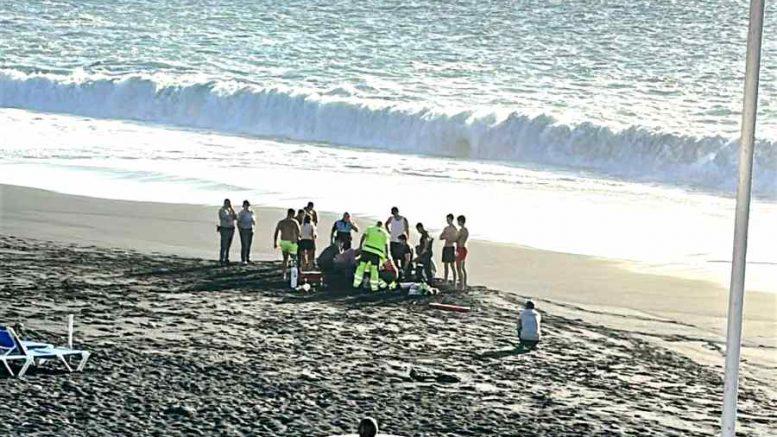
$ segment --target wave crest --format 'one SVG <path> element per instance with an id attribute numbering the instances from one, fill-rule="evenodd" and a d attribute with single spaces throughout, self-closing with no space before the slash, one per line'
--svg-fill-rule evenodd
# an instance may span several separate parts
<path id="1" fill-rule="evenodd" d="M 561 166 L 593 171 L 639 181 L 658 182 L 733 192 L 737 176 L 737 141 L 721 137 L 695 137 L 656 132 L 638 127 L 617 131 L 590 123 L 569 126 L 544 115 L 531 117 L 515 112 L 504 115 L 467 110 L 448 111 L 424 106 L 354 98 L 344 89 L 322 94 L 304 90 L 272 88 L 229 82 L 169 79 L 159 76 L 102 77 L 81 75 L 63 76 L 24 73 L 12 70 L 0 71 L 0 106 L 104 118 L 127 119 L 237 133 L 410 153 Z M 777 196 L 777 144 L 760 140 L 756 146 L 754 194 L 771 197 Z"/>

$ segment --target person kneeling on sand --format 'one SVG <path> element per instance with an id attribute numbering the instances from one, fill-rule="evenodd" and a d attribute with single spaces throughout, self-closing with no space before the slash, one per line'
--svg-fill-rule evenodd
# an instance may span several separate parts
<path id="1" fill-rule="evenodd" d="M 334 268 L 335 258 L 341 254 L 342 246 L 338 243 L 332 243 L 321 251 L 319 255 L 316 260 L 316 264 L 322 273 L 327 273 L 331 272 Z"/>
<path id="2" fill-rule="evenodd" d="M 343 242 L 341 246 L 342 250 L 339 254 L 335 256 L 334 263 L 334 268 L 340 270 L 353 272 L 357 265 L 356 259 L 358 255 L 357 251 L 353 249 L 350 241 L 345 241 L 347 242 Z"/>
<path id="3" fill-rule="evenodd" d="M 382 265 L 379 272 L 379 279 L 380 277 L 379 286 L 381 289 L 386 288 L 393 290 L 397 288 L 397 282 L 400 278 L 400 274 L 398 269 L 391 258 L 387 258 Z"/>
<path id="4" fill-rule="evenodd" d="M 341 252 L 341 245 L 337 243 L 333 243 L 322 250 L 316 260 L 316 265 L 322 274 L 325 283 L 331 285 L 338 282 L 336 278 L 337 274 L 334 260 Z"/>
<path id="5" fill-rule="evenodd" d="M 284 220 L 279 221 L 274 232 L 274 239 L 273 247 L 278 249 L 278 239 L 279 233 L 281 238 L 280 244 L 283 260 L 283 266 L 282 268 L 284 281 L 287 276 L 288 263 L 290 256 L 297 257 L 298 247 L 298 243 L 301 231 L 300 226 L 295 219 L 295 212 L 292 208 L 287 211 L 287 216 Z"/>
<path id="6" fill-rule="evenodd" d="M 337 278 L 341 277 L 344 281 L 343 285 L 347 284 L 348 285 L 352 284 L 354 277 L 354 273 L 357 266 L 357 258 L 359 254 L 351 245 L 351 241 L 346 241 L 342 243 L 342 250 L 339 254 L 335 256 L 334 263 L 334 271 Z"/>
<path id="7" fill-rule="evenodd" d="M 525 304 L 525 308 L 519 312 L 517 327 L 517 332 L 521 348 L 528 350 L 532 349 L 540 342 L 541 334 L 541 314 L 535 310 L 535 304 L 529 299 Z"/>

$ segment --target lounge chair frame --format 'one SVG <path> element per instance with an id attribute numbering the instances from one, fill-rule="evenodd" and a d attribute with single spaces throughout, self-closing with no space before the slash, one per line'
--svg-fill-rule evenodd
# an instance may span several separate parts
<path id="1" fill-rule="evenodd" d="M 28 370 L 30 366 L 42 366 L 46 361 L 57 360 L 61 362 L 69 373 L 75 371 L 82 372 L 91 354 L 88 351 L 54 347 L 52 345 L 29 342 L 22 341 L 11 327 L 5 327 L 4 329 L 9 335 L 15 344 L 15 348 L 0 347 L 0 358 L 6 370 L 13 377 L 22 378 Z M 25 361 L 18 373 L 15 375 L 8 361 Z M 79 355 L 81 359 L 74 370 L 68 361 L 67 357 Z"/>

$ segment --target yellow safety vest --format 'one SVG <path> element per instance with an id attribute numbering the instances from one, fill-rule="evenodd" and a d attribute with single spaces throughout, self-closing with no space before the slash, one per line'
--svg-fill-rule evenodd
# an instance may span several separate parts
<path id="1" fill-rule="evenodd" d="M 383 258 L 386 258 L 385 248 L 389 240 L 389 234 L 383 229 L 376 226 L 371 226 L 365 232 L 365 239 L 362 248 L 363 251 L 377 255 Z"/>

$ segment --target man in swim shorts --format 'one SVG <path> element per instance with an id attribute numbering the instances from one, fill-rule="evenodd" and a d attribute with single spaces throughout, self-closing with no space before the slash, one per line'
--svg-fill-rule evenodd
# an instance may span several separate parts
<path id="1" fill-rule="evenodd" d="M 464 215 L 459 215 L 457 218 L 457 223 L 459 227 L 458 234 L 458 238 L 456 242 L 455 264 L 459 279 L 459 289 L 465 290 L 467 286 L 467 281 L 466 260 L 468 253 L 466 245 L 469 235 L 468 229 L 465 227 L 466 219 Z"/>
<path id="2" fill-rule="evenodd" d="M 458 238 L 458 231 L 453 222 L 454 218 L 454 214 L 447 214 L 446 218 L 447 226 L 445 227 L 440 235 L 439 239 L 444 241 L 444 245 L 442 253 L 442 260 L 444 267 L 444 282 L 448 282 L 448 273 L 450 268 L 453 279 L 453 284 L 455 285 L 457 281 L 457 272 L 454 265 L 456 259 L 455 248 L 455 244 Z"/>
<path id="3" fill-rule="evenodd" d="M 300 237 L 301 229 L 299 224 L 295 218 L 295 213 L 294 209 L 288 209 L 286 218 L 278 222 L 274 234 L 274 239 L 273 248 L 279 248 L 278 239 L 279 233 L 281 238 L 280 243 L 280 247 L 282 252 L 283 262 L 283 278 L 286 279 L 287 275 L 289 257 L 292 255 L 296 257 L 298 250 L 298 242 Z"/>

